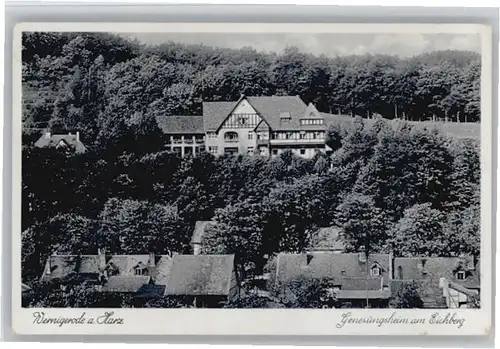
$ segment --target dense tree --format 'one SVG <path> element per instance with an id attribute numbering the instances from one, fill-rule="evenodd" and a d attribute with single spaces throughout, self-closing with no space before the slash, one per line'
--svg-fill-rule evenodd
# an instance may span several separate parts
<path id="1" fill-rule="evenodd" d="M 341 229 L 341 234 L 348 252 L 356 252 L 363 251 L 367 256 L 372 253 L 380 251 L 385 245 L 387 238 L 387 221 L 382 211 L 376 207 L 374 202 L 371 197 L 356 193 L 353 193 L 346 196 L 343 202 L 338 206 L 336 220 Z"/>
<path id="2" fill-rule="evenodd" d="M 182 252 L 188 242 L 187 227 L 180 223 L 177 211 L 174 207 L 127 199 L 123 200 L 111 198 L 106 203 L 102 212 L 99 217 L 101 224 L 98 234 L 99 245 L 107 249 L 110 253 L 127 254 L 154 252 L 158 254 L 164 254 L 173 251 Z"/>
<path id="3" fill-rule="evenodd" d="M 215 219 L 217 224 L 208 230 L 204 239 L 203 253 L 208 254 L 235 254 L 235 262 L 239 267 L 241 272 L 247 276 L 253 274 L 257 268 L 263 264 L 263 250 L 262 246 L 263 240 L 262 236 L 266 219 L 261 204 L 244 201 L 223 208 L 216 211 Z"/>
<path id="4" fill-rule="evenodd" d="M 432 208 L 431 204 L 428 203 L 424 204 L 417 204 L 406 210 L 403 217 L 394 226 L 391 233 L 390 243 L 395 255 L 408 257 L 415 256 L 426 256 L 433 257 L 450 255 L 447 253 L 449 242 L 443 232 L 444 214 L 439 210 Z"/>
<path id="5" fill-rule="evenodd" d="M 420 296 L 418 283 L 414 282 L 408 282 L 400 285 L 397 290 L 395 294 L 390 302 L 391 307 L 396 308 L 423 308 L 423 302 Z"/>

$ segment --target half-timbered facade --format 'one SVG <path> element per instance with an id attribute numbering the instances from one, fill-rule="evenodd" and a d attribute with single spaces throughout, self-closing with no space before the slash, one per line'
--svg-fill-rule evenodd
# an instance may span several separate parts
<path id="1" fill-rule="evenodd" d="M 320 112 L 311 104 L 307 105 L 297 96 L 265 96 L 255 97 L 242 95 L 237 101 L 203 102 L 203 116 L 166 116 L 158 118 L 158 122 L 166 138 L 166 146 L 169 150 L 178 151 L 182 156 L 195 155 L 204 150 L 214 155 L 235 154 L 250 155 L 275 156 L 289 149 L 298 156 L 310 158 L 319 152 L 325 152 L 329 150 L 325 142 L 326 129 L 329 122 L 339 116 Z"/>

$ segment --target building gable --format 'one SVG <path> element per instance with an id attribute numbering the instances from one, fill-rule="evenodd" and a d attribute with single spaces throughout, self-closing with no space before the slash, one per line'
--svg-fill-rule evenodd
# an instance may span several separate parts
<path id="1" fill-rule="evenodd" d="M 262 120 L 258 113 L 249 102 L 245 97 L 242 97 L 236 104 L 232 111 L 227 116 L 218 129 L 223 128 L 229 129 L 238 128 L 247 128 L 252 129 L 256 127 Z"/>

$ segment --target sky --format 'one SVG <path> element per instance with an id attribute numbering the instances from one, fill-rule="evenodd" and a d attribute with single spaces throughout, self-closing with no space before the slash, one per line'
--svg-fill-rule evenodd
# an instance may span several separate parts
<path id="1" fill-rule="evenodd" d="M 276 33 L 265 34 L 259 33 L 239 33 L 231 34 L 225 33 L 221 34 L 217 33 L 140 33 L 136 34 L 119 34 L 123 36 L 137 39 L 142 42 L 153 45 L 171 41 L 190 44 L 200 44 L 217 47 L 238 49 L 246 46 L 250 46 L 261 52 L 280 52 L 287 46 L 297 46 L 302 52 L 311 53 L 317 55 L 323 54 L 330 56 L 357 54 L 389 54 L 407 57 L 437 50 L 466 50 L 480 53 L 480 34 L 474 34 L 345 34 L 298 34 L 292 33 L 288 34 Z"/>

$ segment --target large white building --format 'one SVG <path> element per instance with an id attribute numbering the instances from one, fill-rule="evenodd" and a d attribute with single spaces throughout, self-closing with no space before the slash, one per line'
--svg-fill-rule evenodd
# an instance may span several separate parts
<path id="1" fill-rule="evenodd" d="M 253 97 L 242 95 L 237 101 L 227 102 L 203 102 L 203 116 L 162 116 L 157 119 L 160 127 L 165 135 L 166 147 L 170 150 L 178 152 L 183 156 L 190 154 L 195 156 L 202 151 L 206 151 L 214 155 L 233 154 L 239 154 L 272 156 L 277 155 L 286 150 L 290 150 L 297 155 L 311 159 L 317 152 L 328 152 L 329 148 L 325 143 L 327 124 L 340 116 L 319 112 L 313 104 L 306 105 L 298 96 L 271 96 Z"/>

